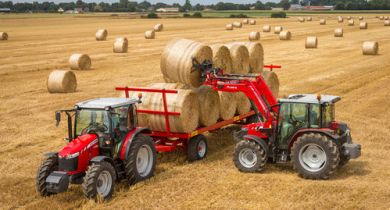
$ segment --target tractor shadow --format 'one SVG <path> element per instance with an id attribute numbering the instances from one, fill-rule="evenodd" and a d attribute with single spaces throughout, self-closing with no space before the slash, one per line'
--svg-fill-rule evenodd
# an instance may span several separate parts
<path id="1" fill-rule="evenodd" d="M 368 175 L 372 172 L 368 169 L 368 163 L 367 161 L 355 160 L 351 160 L 351 161 L 341 168 L 338 169 L 333 177 L 330 178 L 340 180 L 346 179 L 350 177 L 363 177 Z"/>

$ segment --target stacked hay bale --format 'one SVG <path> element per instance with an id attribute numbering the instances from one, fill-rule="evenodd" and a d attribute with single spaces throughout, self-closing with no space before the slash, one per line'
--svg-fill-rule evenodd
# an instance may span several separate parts
<path id="1" fill-rule="evenodd" d="M 256 41 L 260 39 L 260 33 L 258 32 L 250 32 L 249 36 L 249 40 L 252 41 Z"/>
<path id="2" fill-rule="evenodd" d="M 384 20 L 384 26 L 390 26 L 390 20 L 386 20 L 385 22 Z"/>
<path id="3" fill-rule="evenodd" d="M 146 31 L 145 34 L 145 39 L 154 39 L 155 37 L 155 31 L 153 30 L 148 30 L 150 31 Z"/>
<path id="4" fill-rule="evenodd" d="M 264 51 L 262 45 L 258 42 L 239 42 L 236 44 L 240 44 L 243 45 L 247 48 L 249 55 L 249 73 L 260 73 L 263 71 Z"/>
<path id="5" fill-rule="evenodd" d="M 50 93 L 68 93 L 75 92 L 77 87 L 77 82 L 75 74 L 71 71 L 67 70 L 53 70 L 49 75 L 47 81 L 47 88 Z"/>
<path id="6" fill-rule="evenodd" d="M 220 91 L 219 93 L 218 91 L 219 96 L 220 106 L 219 108 L 220 112 L 220 118 L 223 120 L 227 120 L 232 118 L 236 114 L 237 108 L 237 96 L 235 93 L 225 92 Z"/>
<path id="7" fill-rule="evenodd" d="M 363 55 L 377 55 L 379 50 L 379 47 L 378 42 L 374 41 L 365 41 L 364 43 L 363 41 L 362 49 Z"/>
<path id="8" fill-rule="evenodd" d="M 326 25 L 326 19 L 320 19 L 320 25 Z"/>
<path id="9" fill-rule="evenodd" d="M 96 32 L 95 36 L 97 41 L 103 41 L 107 39 L 107 37 L 108 33 L 106 29 L 100 29 Z"/>
<path id="10" fill-rule="evenodd" d="M 282 40 L 290 40 L 291 38 L 291 32 L 289 31 L 282 31 L 279 35 L 279 39 Z"/>
<path id="11" fill-rule="evenodd" d="M 116 53 L 127 53 L 128 49 L 128 42 L 127 38 L 123 37 L 120 37 L 119 39 L 118 37 L 114 43 L 113 48 L 113 52 Z"/>
<path id="12" fill-rule="evenodd" d="M 262 72 L 262 75 L 265 81 L 272 93 L 273 93 L 274 97 L 278 97 L 279 91 L 279 81 L 276 73 L 272 71 L 267 71 L 269 70 Z"/>
<path id="13" fill-rule="evenodd" d="M 263 32 L 270 32 L 271 30 L 271 26 L 269 25 L 264 25 L 263 28 Z"/>
<path id="14" fill-rule="evenodd" d="M 360 22 L 359 27 L 361 29 L 367 29 L 368 27 L 368 26 L 367 22 Z"/>
<path id="15" fill-rule="evenodd" d="M 69 60 L 70 68 L 73 70 L 89 70 L 91 67 L 91 60 L 89 56 L 85 54 L 74 54 L 70 56 Z"/>
<path id="16" fill-rule="evenodd" d="M 306 20 L 308 21 L 312 21 L 312 17 L 307 17 Z"/>
<path id="17" fill-rule="evenodd" d="M 354 26 L 354 20 L 352 19 L 351 18 L 348 22 L 348 26 Z"/>
<path id="18" fill-rule="evenodd" d="M 233 30 L 233 24 L 227 24 L 225 27 L 226 30 Z"/>
<path id="19" fill-rule="evenodd" d="M 156 24 L 153 28 L 155 32 L 159 32 L 163 31 L 163 24 Z"/>
<path id="20" fill-rule="evenodd" d="M 282 30 L 283 32 L 283 27 L 281 26 L 275 26 L 274 29 L 274 33 L 277 34 L 279 34 Z"/>
<path id="21" fill-rule="evenodd" d="M 249 21 L 250 26 L 251 25 L 256 25 L 256 20 L 252 19 Z"/>
<path id="22" fill-rule="evenodd" d="M 224 70 L 223 71 L 223 72 L 229 74 L 229 73 L 233 73 L 233 69 L 232 58 L 231 58 L 229 49 L 225 46 L 224 45 L 216 44 L 217 45 L 212 45 L 210 46 L 212 50 L 213 56 L 212 58 L 214 67 L 216 67 Z"/>
<path id="23" fill-rule="evenodd" d="M 0 40 L 8 40 L 8 34 L 5 32 L 0 32 Z"/>
<path id="24" fill-rule="evenodd" d="M 202 126 L 210 126 L 216 123 L 217 121 L 220 117 L 220 101 L 218 92 L 214 90 L 209 86 L 200 86 L 194 90 L 197 96 L 199 103 L 199 124 Z"/>
<path id="25" fill-rule="evenodd" d="M 240 22 L 235 21 L 237 22 L 233 22 L 233 24 L 232 24 L 234 28 L 242 28 L 242 23 Z"/>
<path id="26" fill-rule="evenodd" d="M 316 36 L 309 36 L 308 38 L 307 36 L 305 47 L 308 48 L 317 48 L 318 42 L 318 41 Z"/>
<path id="27" fill-rule="evenodd" d="M 232 59 L 233 69 L 233 73 L 241 74 L 245 74 L 249 73 L 250 69 L 249 56 L 249 52 L 246 46 L 242 44 L 238 43 L 230 43 L 225 45 L 228 47 Z"/>
<path id="28" fill-rule="evenodd" d="M 334 31 L 334 36 L 337 37 L 343 37 L 343 29 L 341 28 L 336 28 Z"/>

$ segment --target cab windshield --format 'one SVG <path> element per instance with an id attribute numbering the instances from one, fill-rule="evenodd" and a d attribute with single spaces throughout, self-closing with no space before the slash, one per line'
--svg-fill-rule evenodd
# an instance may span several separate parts
<path id="1" fill-rule="evenodd" d="M 110 124 L 108 115 L 107 111 L 103 110 L 83 109 L 76 111 L 75 132 L 76 136 L 78 136 L 86 134 L 91 132 L 92 131 L 97 131 L 105 133 L 109 133 L 109 124 Z"/>

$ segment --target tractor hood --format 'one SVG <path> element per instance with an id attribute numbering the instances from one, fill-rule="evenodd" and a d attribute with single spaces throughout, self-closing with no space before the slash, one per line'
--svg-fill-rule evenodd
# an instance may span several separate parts
<path id="1" fill-rule="evenodd" d="M 81 153 L 85 151 L 98 143 L 98 139 L 96 134 L 86 134 L 77 137 L 63 148 L 59 153 L 59 157 L 62 158 L 70 158 L 78 156 Z"/>

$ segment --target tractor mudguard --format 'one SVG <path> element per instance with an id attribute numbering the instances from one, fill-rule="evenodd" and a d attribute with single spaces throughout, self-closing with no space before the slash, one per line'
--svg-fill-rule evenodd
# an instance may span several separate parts
<path id="1" fill-rule="evenodd" d="M 254 141 L 262 147 L 262 148 L 266 153 L 266 155 L 268 155 L 269 149 L 267 142 L 263 139 L 258 137 L 259 136 L 251 135 L 244 135 L 243 137 L 244 139 L 248 139 Z"/>
<path id="2" fill-rule="evenodd" d="M 296 140 L 297 140 L 297 138 L 305 133 L 317 133 L 322 134 L 328 137 L 334 141 L 338 139 L 339 137 L 339 136 L 331 134 L 332 133 L 325 131 L 327 130 L 313 129 L 302 129 L 294 134 L 290 139 L 288 143 L 288 148 L 291 149 L 291 148 Z M 336 141 L 335 143 L 337 143 Z"/>
<path id="3" fill-rule="evenodd" d="M 46 157 L 50 157 L 56 155 L 58 155 L 58 152 L 46 152 L 48 153 L 44 153 L 45 158 Z"/>
<path id="4" fill-rule="evenodd" d="M 124 160 L 126 156 L 127 158 L 128 152 L 129 150 L 133 140 L 138 134 L 143 133 L 151 133 L 151 130 L 147 128 L 137 128 L 132 131 L 129 132 L 126 137 L 123 144 L 122 143 L 122 147 L 120 151 L 120 156 L 119 156 L 121 160 Z"/>
<path id="5" fill-rule="evenodd" d="M 109 157 L 105 156 L 96 156 L 90 160 L 90 163 L 99 163 L 105 161 L 110 163 L 114 166 L 115 166 L 114 163 L 113 159 Z"/>

